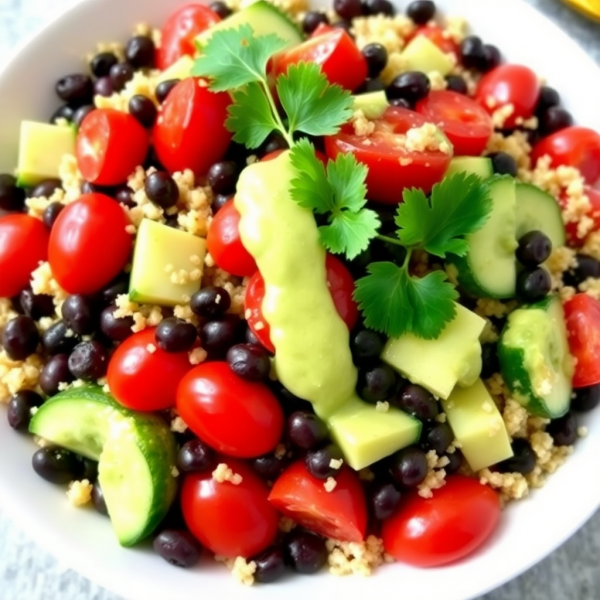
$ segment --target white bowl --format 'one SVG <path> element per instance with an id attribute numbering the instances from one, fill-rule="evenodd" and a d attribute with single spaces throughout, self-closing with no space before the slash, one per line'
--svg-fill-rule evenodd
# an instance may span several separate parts
<path id="1" fill-rule="evenodd" d="M 381 568 L 373 578 L 337 578 L 324 574 L 308 577 L 290 577 L 285 583 L 248 590 L 237 585 L 223 567 L 208 563 L 191 572 L 173 568 L 146 548 L 133 550 L 120 549 L 107 520 L 90 510 L 75 510 L 68 505 L 63 489 L 51 486 L 36 476 L 29 464 L 34 448 L 30 439 L 10 431 L 5 418 L 0 418 L 0 503 L 30 536 L 68 565 L 112 591 L 131 600 L 148 600 L 247 597 L 301 599 L 331 597 L 351 599 L 382 596 L 397 588 L 399 597 L 415 600 L 470 600 L 487 592 L 524 572 L 568 539 L 600 507 L 600 478 L 597 474 L 600 451 L 600 408 L 583 423 L 589 427 L 591 435 L 577 443 L 576 451 L 564 467 L 551 477 L 546 487 L 506 510 L 497 533 L 477 554 L 453 566 L 429 570 L 418 570 L 397 564 Z M 52 90 L 57 77 L 82 68 L 82 58 L 98 41 L 127 40 L 133 25 L 143 20 L 159 26 L 174 7 L 189 0 L 87 0 L 53 22 L 21 48 L 0 76 L 0 172 L 14 169 L 20 119 L 46 119 L 58 104 Z M 437 4 L 448 14 L 465 16 L 484 40 L 498 45 L 510 60 L 529 65 L 558 89 L 578 123 L 600 130 L 600 116 L 595 99 L 600 98 L 600 70 L 571 39 L 521 0 L 486 1 L 476 0 L 438 0 Z M 325 0 L 314 2 L 325 6 Z"/>

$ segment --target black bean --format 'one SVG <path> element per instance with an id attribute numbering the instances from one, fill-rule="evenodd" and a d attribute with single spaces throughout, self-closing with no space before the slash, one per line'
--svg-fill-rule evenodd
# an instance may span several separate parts
<path id="1" fill-rule="evenodd" d="M 258 476 L 267 481 L 275 481 L 282 473 L 287 463 L 285 456 L 278 458 L 273 454 L 267 455 L 255 458 L 250 461 L 251 467 Z"/>
<path id="2" fill-rule="evenodd" d="M 215 468 L 217 463 L 215 452 L 207 445 L 199 439 L 194 439 L 185 443 L 180 450 L 177 459 L 177 467 L 179 471 L 184 473 L 203 472 L 211 470 Z"/>
<path id="3" fill-rule="evenodd" d="M 262 150 L 262 154 L 265 155 L 269 154 L 278 150 L 283 150 L 288 148 L 288 143 L 281 135 L 277 133 L 272 133 L 267 139 L 263 146 Z"/>
<path id="4" fill-rule="evenodd" d="M 175 206 L 179 198 L 179 190 L 177 185 L 171 175 L 165 171 L 155 171 L 146 178 L 145 185 L 145 192 L 149 199 L 155 204 L 165 209 Z"/>
<path id="5" fill-rule="evenodd" d="M 496 373 L 500 371 L 500 366 L 498 356 L 497 344 L 493 343 L 486 343 L 481 345 L 482 351 L 482 367 L 481 376 L 483 379 L 487 379 L 491 377 Z"/>
<path id="6" fill-rule="evenodd" d="M 109 76 L 105 76 L 98 79 L 94 82 L 94 93 L 99 96 L 106 97 L 111 97 L 115 92 L 119 91 L 118 87 L 115 83 L 115 79 Z"/>
<path id="7" fill-rule="evenodd" d="M 68 356 L 65 354 L 58 354 L 51 357 L 41 370 L 39 383 L 42 390 L 47 396 L 52 396 L 59 393 L 59 383 L 70 383 L 74 379 L 68 367 Z"/>
<path id="8" fill-rule="evenodd" d="M 376 43 L 370 43 L 363 47 L 361 52 L 367 63 L 368 69 L 368 76 L 372 78 L 377 77 L 386 66 L 388 59 L 388 54 L 386 49 L 382 44 Z"/>
<path id="9" fill-rule="evenodd" d="M 458 450 L 456 450 L 452 453 L 445 454 L 449 462 L 444 468 L 447 474 L 452 474 L 458 472 L 458 471 L 462 465 L 463 459 L 463 454 Z"/>
<path id="10" fill-rule="evenodd" d="M 93 57 L 90 63 L 90 68 L 94 76 L 98 78 L 108 76 L 112 67 L 118 63 L 118 59 L 113 52 L 101 52 Z"/>
<path id="11" fill-rule="evenodd" d="M 233 195 L 216 194 L 213 196 L 213 200 L 211 206 L 214 215 L 228 202 L 233 199 Z"/>
<path id="12" fill-rule="evenodd" d="M 61 180 L 56 178 L 51 178 L 43 181 L 33 188 L 30 194 L 30 198 L 39 197 L 50 198 L 56 190 L 61 188 Z"/>
<path id="13" fill-rule="evenodd" d="M 94 305 L 91 299 L 80 294 L 76 294 L 67 297 L 61 307 L 61 311 L 63 319 L 70 329 L 79 335 L 85 335 L 92 334 L 96 330 L 98 319 Z"/>
<path id="14" fill-rule="evenodd" d="M 495 466 L 495 470 L 506 473 L 520 473 L 526 475 L 532 472 L 535 468 L 537 457 L 530 444 L 526 439 L 517 438 L 513 440 L 512 445 L 514 456 L 502 462 Z"/>
<path id="15" fill-rule="evenodd" d="M 517 297 L 524 302 L 532 303 L 541 300 L 547 296 L 552 287 L 551 277 L 548 271 L 544 267 L 540 267 L 533 270 L 525 270 L 520 273 L 517 278 Z"/>
<path id="16" fill-rule="evenodd" d="M 78 479 L 81 469 L 81 465 L 76 455 L 63 448 L 52 446 L 37 449 L 32 458 L 32 465 L 35 472 L 44 479 L 52 483 L 62 485 L 67 484 L 74 480 Z"/>
<path id="17" fill-rule="evenodd" d="M 157 99 L 160 104 L 164 103 L 164 102 L 172 90 L 180 81 L 180 79 L 171 79 L 160 82 L 155 89 L 155 94 Z"/>
<path id="18" fill-rule="evenodd" d="M 391 456 L 390 467 L 390 474 L 402 487 L 411 488 L 418 486 L 425 480 L 428 470 L 428 463 L 427 458 L 424 452 L 418 448 L 414 447 L 408 447 Z"/>
<path id="19" fill-rule="evenodd" d="M 256 570 L 254 576 L 257 582 L 265 584 L 274 582 L 282 577 L 286 569 L 284 554 L 281 548 L 277 547 L 272 547 L 265 550 L 251 559 L 256 565 Z"/>
<path id="20" fill-rule="evenodd" d="M 271 368 L 271 363 L 268 354 L 261 346 L 246 344 L 238 344 L 230 348 L 227 353 L 226 359 L 232 371 L 241 378 L 251 381 L 263 381 L 268 378 Z"/>
<path id="21" fill-rule="evenodd" d="M 338 15 L 343 19 L 350 21 L 355 18 L 361 16 L 363 13 L 363 6 L 361 0 L 333 0 L 333 8 Z"/>
<path id="22" fill-rule="evenodd" d="M 224 315 L 231 305 L 231 298 L 229 294 L 224 288 L 216 286 L 209 286 L 204 288 L 193 294 L 190 302 L 192 311 L 199 316 L 206 318 L 215 318 Z"/>
<path id="23" fill-rule="evenodd" d="M 578 427 L 577 419 L 573 413 L 569 412 L 565 416 L 551 421 L 546 430 L 548 434 L 552 437 L 556 446 L 569 446 L 574 444 L 577 439 L 578 435 L 577 431 Z"/>
<path id="24" fill-rule="evenodd" d="M 468 95 L 468 88 L 464 78 L 458 75 L 449 75 L 445 77 L 447 84 L 447 89 L 464 95 Z"/>
<path id="25" fill-rule="evenodd" d="M 77 107 L 86 104 L 91 104 L 93 99 L 93 84 L 91 78 L 84 74 L 71 74 L 60 79 L 56 84 L 55 91 L 59 97 L 73 107 Z"/>
<path id="26" fill-rule="evenodd" d="M 574 390 L 574 397 L 571 403 L 571 408 L 578 412 L 587 412 L 596 408 L 600 403 L 600 384 L 582 388 Z"/>
<path id="27" fill-rule="evenodd" d="M 65 353 L 69 353 L 75 346 L 79 340 L 69 328 L 65 322 L 61 320 L 49 327 L 42 335 L 42 343 L 46 350 L 50 355 Z"/>
<path id="28" fill-rule="evenodd" d="M 518 241 L 518 247 L 516 251 L 516 256 L 520 263 L 526 267 L 534 268 L 546 261 L 550 256 L 552 249 L 552 242 L 542 231 L 530 231 L 521 237 Z"/>
<path id="29" fill-rule="evenodd" d="M 64 208 L 64 205 L 59 202 L 52 202 L 45 208 L 43 214 L 42 218 L 44 225 L 51 230 L 58 217 Z"/>
<path id="30" fill-rule="evenodd" d="M 109 339 L 116 342 L 122 342 L 133 334 L 132 328 L 134 324 L 134 320 L 131 316 L 119 317 L 115 317 L 114 313 L 117 309 L 117 305 L 110 305 L 102 311 L 100 318 L 100 330 Z"/>
<path id="31" fill-rule="evenodd" d="M 189 351 L 197 340 L 197 331 L 194 325 L 182 319 L 175 317 L 168 317 L 160 322 L 155 332 L 156 341 L 159 348 L 167 352 L 174 353 Z"/>
<path id="32" fill-rule="evenodd" d="M 484 72 L 487 72 L 492 70 L 500 65 L 502 60 L 502 56 L 500 50 L 495 46 L 486 43 L 483 47 L 483 57 L 484 59 L 480 69 Z"/>
<path id="33" fill-rule="evenodd" d="M 133 190 L 126 185 L 122 185 L 117 188 L 114 193 L 115 200 L 124 206 L 131 208 L 135 207 L 136 204 L 133 198 L 134 193 Z"/>
<path id="34" fill-rule="evenodd" d="M 334 444 L 330 444 L 319 449 L 309 451 L 306 456 L 305 463 L 308 471 L 316 478 L 325 480 L 330 477 L 335 477 L 340 473 L 340 469 L 332 467 L 330 463 L 333 460 L 339 460 L 343 459 L 343 455 L 339 447 Z"/>
<path id="35" fill-rule="evenodd" d="M 119 63 L 110 68 L 110 78 L 114 87 L 114 92 L 119 92 L 124 88 L 126 83 L 132 79 L 134 74 L 134 70 L 132 66 L 126 63 Z"/>
<path id="36" fill-rule="evenodd" d="M 438 404 L 431 393 L 421 386 L 414 384 L 407 384 L 400 392 L 395 402 L 401 409 L 410 414 L 423 421 L 432 421 L 438 416 L 439 412 Z"/>
<path id="37" fill-rule="evenodd" d="M 462 42 L 460 48 L 461 61 L 464 66 L 471 69 L 482 70 L 486 67 L 486 60 L 484 52 L 484 46 L 482 40 L 477 36 L 467 36 Z"/>
<path id="38" fill-rule="evenodd" d="M 0 210 L 8 211 L 18 211 L 23 210 L 25 198 L 25 191 L 17 186 L 15 177 L 9 174 L 0 174 Z"/>
<path id="39" fill-rule="evenodd" d="M 228 17 L 232 14 L 232 10 L 228 7 L 226 3 L 218 0 L 213 2 L 209 5 L 211 9 L 221 17 L 222 20 Z"/>
<path id="40" fill-rule="evenodd" d="M 78 457 L 81 462 L 81 472 L 79 476 L 82 480 L 87 479 L 90 483 L 95 484 L 98 477 L 98 462 L 85 457 Z"/>
<path id="41" fill-rule="evenodd" d="M 492 167 L 495 174 L 503 175 L 505 174 L 516 177 L 518 170 L 516 160 L 509 154 L 502 152 L 499 152 L 488 155 L 492 162 Z"/>
<path id="42" fill-rule="evenodd" d="M 93 487 L 91 497 L 92 495 L 92 502 L 97 512 L 105 516 L 109 515 L 105 500 L 104 495 L 99 483 L 97 481 Z"/>
<path id="43" fill-rule="evenodd" d="M 311 450 L 317 447 L 328 438 L 328 429 L 326 424 L 319 417 L 312 413 L 297 411 L 288 416 L 286 429 L 288 438 L 295 446 L 304 450 Z"/>
<path id="44" fill-rule="evenodd" d="M 424 25 L 434 18 L 436 11 L 436 7 L 434 2 L 430 0 L 415 0 L 409 4 L 406 10 L 407 16 L 415 23 L 419 25 Z"/>
<path id="45" fill-rule="evenodd" d="M 428 428 L 424 429 L 421 439 L 421 446 L 427 451 L 434 450 L 438 456 L 442 456 L 447 450 L 454 439 L 453 433 L 450 427 L 445 423 L 438 423 Z"/>
<path id="46" fill-rule="evenodd" d="M 424 73 L 417 71 L 408 71 L 399 75 L 391 82 L 386 91 L 388 99 L 403 99 L 412 104 L 414 104 L 429 94 L 431 86 L 428 76 Z"/>
<path id="47" fill-rule="evenodd" d="M 393 515 L 399 505 L 401 498 L 401 493 L 392 482 L 376 484 L 371 491 L 369 497 L 370 507 L 374 516 L 377 520 L 385 520 Z"/>
<path id="48" fill-rule="evenodd" d="M 238 175 L 238 168 L 235 162 L 231 161 L 222 161 L 214 164 L 209 169 L 207 177 L 208 183 L 211 187 L 214 193 L 225 194 L 231 194 L 235 191 Z"/>
<path id="49" fill-rule="evenodd" d="M 255 334 L 250 327 L 247 327 L 245 331 L 245 341 L 247 344 L 256 345 L 260 346 L 261 344 L 260 340 L 258 338 Z"/>
<path id="50" fill-rule="evenodd" d="M 590 256 L 583 254 L 576 254 L 576 266 L 571 268 L 563 274 L 563 280 L 566 285 L 576 287 L 578 286 L 589 278 L 600 278 L 600 262 Z"/>
<path id="51" fill-rule="evenodd" d="M 327 562 L 327 550 L 324 539 L 316 535 L 305 531 L 298 530 L 294 530 L 286 535 L 284 550 L 286 563 L 290 565 L 296 572 L 304 574 L 313 574 L 319 571 Z"/>
<path id="52" fill-rule="evenodd" d="M 27 431 L 31 417 L 31 409 L 42 405 L 44 400 L 40 395 L 33 391 L 29 390 L 21 390 L 12 396 L 8 402 L 7 411 L 8 424 L 14 429 L 18 431 Z"/>
<path id="53" fill-rule="evenodd" d="M 385 89 L 385 83 L 379 78 L 378 77 L 371 79 L 367 79 L 359 88 L 356 92 L 356 94 L 363 94 L 386 90 Z"/>
<path id="54" fill-rule="evenodd" d="M 123 295 L 128 293 L 129 285 L 129 279 L 126 277 L 120 277 L 111 282 L 101 291 L 100 296 L 102 304 L 106 306 L 115 303 L 119 295 Z"/>
<path id="55" fill-rule="evenodd" d="M 76 127 L 80 127 L 84 120 L 89 114 L 95 110 L 95 107 L 92 105 L 85 105 L 80 107 L 74 112 L 72 121 Z"/>
<path id="56" fill-rule="evenodd" d="M 308 35 L 312 34 L 316 30 L 318 26 L 322 24 L 329 25 L 329 20 L 327 16 L 324 12 L 320 11 L 313 10 L 307 12 L 303 20 L 302 25 L 304 32 Z"/>
<path id="57" fill-rule="evenodd" d="M 217 320 L 212 320 L 207 322 L 201 327 L 200 332 L 201 345 L 210 355 L 216 358 L 225 356 L 229 348 L 239 341 L 243 334 L 243 330 L 241 320 L 237 317 L 233 315 L 225 315 Z"/>
<path id="58" fill-rule="evenodd" d="M 371 15 L 382 14 L 388 16 L 395 16 L 395 9 L 393 4 L 388 0 L 363 0 L 363 10 L 366 15 Z"/>
<path id="59" fill-rule="evenodd" d="M 157 115 L 157 109 L 153 101 L 145 95 L 137 94 L 130 99 L 128 106 L 130 114 L 145 128 L 150 128 L 154 125 Z"/>
<path id="60" fill-rule="evenodd" d="M 40 340 L 40 336 L 35 322 L 28 316 L 20 315 L 8 321 L 2 331 L 0 342 L 9 358 L 16 361 L 24 360 L 29 356 L 34 353 Z"/>
<path id="61" fill-rule="evenodd" d="M 360 371 L 357 386 L 357 392 L 362 399 L 373 404 L 387 400 L 393 395 L 397 385 L 397 377 L 394 371 L 387 365 L 381 364 L 372 368 Z"/>
<path id="62" fill-rule="evenodd" d="M 66 119 L 67 121 L 71 121 L 74 113 L 74 109 L 69 105 L 65 104 L 57 109 L 52 115 L 49 120 L 50 124 L 55 124 L 58 119 Z"/>
<path id="63" fill-rule="evenodd" d="M 135 36 L 128 41 L 125 50 L 126 61 L 136 69 L 149 68 L 153 68 L 155 64 L 155 45 L 152 39 L 146 36 Z"/>
<path id="64" fill-rule="evenodd" d="M 540 114 L 545 111 L 551 107 L 558 106 L 560 102 L 560 97 L 557 91 L 550 87 L 546 86 L 542 86 L 540 89 L 539 96 L 536 108 L 536 114 Z"/>
<path id="65" fill-rule="evenodd" d="M 49 317 L 55 315 L 55 308 L 52 296 L 43 294 L 35 295 L 30 288 L 27 288 L 22 291 L 19 297 L 19 301 L 23 312 L 29 317 L 35 321 L 37 321 L 43 317 Z"/>
<path id="66" fill-rule="evenodd" d="M 315 414 L 311 403 L 296 396 L 290 391 L 278 382 L 272 382 L 271 387 L 278 399 L 282 407 L 285 414 L 289 416 L 295 412 L 305 412 L 311 414 Z"/>
<path id="67" fill-rule="evenodd" d="M 153 546 L 155 551 L 170 564 L 176 566 L 184 568 L 190 568 L 197 564 L 200 559 L 202 548 L 200 543 L 190 532 L 183 530 L 164 530 L 154 539 Z"/>
<path id="68" fill-rule="evenodd" d="M 371 366 L 379 361 L 384 345 L 384 341 L 379 333 L 369 330 L 362 330 L 351 337 L 350 345 L 354 363 L 358 366 Z"/>
<path id="69" fill-rule="evenodd" d="M 68 364 L 70 370 L 74 377 L 85 381 L 94 382 L 106 374 L 108 363 L 108 355 L 106 350 L 98 341 L 85 341 L 78 344 L 74 349 L 69 357 Z"/>
<path id="70" fill-rule="evenodd" d="M 540 119 L 539 128 L 543 135 L 549 135 L 571 126 L 574 121 L 572 115 L 566 110 L 557 106 L 549 108 L 540 115 Z"/>

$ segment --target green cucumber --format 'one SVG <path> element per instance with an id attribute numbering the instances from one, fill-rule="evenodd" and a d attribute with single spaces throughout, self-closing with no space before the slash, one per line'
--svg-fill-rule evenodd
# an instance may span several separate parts
<path id="1" fill-rule="evenodd" d="M 160 417 L 150 414 L 133 412 L 123 407 L 97 386 L 86 386 L 65 391 L 52 398 L 39 408 L 30 424 L 30 432 L 67 449 L 99 462 L 99 479 L 115 533 L 122 546 L 132 546 L 150 535 L 168 512 L 176 493 L 176 482 L 173 472 L 177 451 L 175 441 L 166 423 Z"/>
<path id="2" fill-rule="evenodd" d="M 367 119 L 379 119 L 387 109 L 390 106 L 385 92 L 383 90 L 379 91 L 355 95 L 353 97 L 353 111 L 361 110 Z"/>
<path id="3" fill-rule="evenodd" d="M 566 245 L 566 235 L 560 207 L 555 198 L 534 185 L 521 183 L 517 183 L 516 192 L 517 240 L 530 231 L 540 231 L 547 235 L 551 241 L 554 249 Z"/>
<path id="4" fill-rule="evenodd" d="M 514 398 L 524 406 L 532 414 L 547 418 L 557 418 L 563 416 L 569 410 L 572 388 L 573 361 L 570 355 L 563 309 L 559 297 L 554 296 L 532 305 L 521 307 L 510 314 L 498 345 L 498 352 L 502 375 Z"/>
<path id="5" fill-rule="evenodd" d="M 467 292 L 479 297 L 485 297 L 501 299 L 514 298 L 517 275 L 515 257 L 514 253 L 517 247 L 515 205 L 516 205 L 515 180 L 507 175 L 487 179 L 493 204 L 492 211 L 488 220 L 480 230 L 466 237 L 469 247 L 468 253 L 463 257 L 451 256 L 449 262 L 458 270 L 458 281 Z"/>
<path id="6" fill-rule="evenodd" d="M 483 179 L 488 179 L 494 175 L 491 158 L 484 157 L 458 156 L 452 159 L 445 176 L 450 176 L 459 173 L 472 174 L 477 175 Z"/>

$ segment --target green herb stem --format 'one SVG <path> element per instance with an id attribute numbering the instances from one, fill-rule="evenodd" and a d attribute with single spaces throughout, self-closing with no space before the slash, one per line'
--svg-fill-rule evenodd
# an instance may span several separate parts
<path id="1" fill-rule="evenodd" d="M 264 79 L 260 80 L 261 85 L 271 107 L 272 114 L 278 130 L 288 144 L 291 149 L 294 145 L 294 138 L 285 126 L 277 109 L 277 106 L 267 81 Z"/>

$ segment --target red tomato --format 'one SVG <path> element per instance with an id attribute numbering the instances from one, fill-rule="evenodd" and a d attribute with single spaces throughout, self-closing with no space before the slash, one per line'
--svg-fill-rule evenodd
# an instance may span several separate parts
<path id="1" fill-rule="evenodd" d="M 555 168 L 562 165 L 573 167 L 578 169 L 588 184 L 593 186 L 600 178 L 600 134 L 591 129 L 578 126 L 573 126 L 561 130 L 543 139 L 534 146 L 532 153 L 532 160 L 534 165 L 543 156 L 548 154 L 551 158 L 551 165 Z"/>
<path id="2" fill-rule="evenodd" d="M 383 523 L 382 538 L 386 552 L 398 560 L 419 567 L 435 567 L 450 563 L 465 557 L 477 549 L 493 532 L 499 520 L 501 509 L 498 495 L 490 488 L 480 484 L 478 480 L 458 475 L 454 475 L 446 480 L 445 486 L 434 492 L 433 498 L 425 499 L 414 493 L 404 500 L 395 514 Z"/>
<path id="3" fill-rule="evenodd" d="M 412 128 L 418 128 L 429 121 L 414 111 L 398 107 L 388 107 L 382 117 L 375 121 L 375 131 L 368 136 L 359 136 L 354 133 L 353 125 L 348 124 L 343 126 L 341 132 L 336 135 L 324 138 L 327 156 L 334 160 L 339 153 L 349 152 L 354 154 L 357 160 L 365 164 L 368 168 L 367 180 L 368 198 L 384 203 L 397 204 L 402 201 L 403 188 L 421 188 L 427 193 L 431 191 L 432 186 L 443 178 L 452 157 L 452 151 L 446 153 L 428 150 L 421 152 L 409 151 L 398 144 L 404 141 L 398 137 Z M 438 134 L 443 137 L 441 130 Z"/>
<path id="4" fill-rule="evenodd" d="M 253 458 L 267 453 L 275 449 L 282 435 L 284 419 L 282 409 L 275 396 L 265 384 L 243 380 L 234 373 L 226 362 L 209 362 L 197 366 L 188 373 L 180 383 L 177 393 L 177 408 L 184 421 L 197 436 L 221 453 L 238 458 Z"/>
<path id="5" fill-rule="evenodd" d="M 337 84 L 352 92 L 363 83 L 367 76 L 367 62 L 348 33 L 342 29 L 338 28 L 312 37 L 301 44 L 279 54 L 273 58 L 273 72 L 276 77 L 287 72 L 289 65 L 301 62 L 312 62 L 321 66 L 322 71 L 326 76 L 330 83 Z"/>
<path id="6" fill-rule="evenodd" d="M 241 556 L 248 558 L 257 554 L 272 544 L 278 532 L 278 514 L 268 501 L 268 488 L 244 463 L 231 459 L 224 460 L 234 473 L 242 476 L 242 481 L 237 485 L 227 482 L 219 483 L 213 479 L 211 472 L 194 474 L 186 476 L 181 490 L 181 504 L 185 521 L 192 534 L 207 548 L 215 554 L 230 558 Z"/>
<path id="7" fill-rule="evenodd" d="M 353 297 L 355 285 L 352 276 L 344 264 L 332 255 L 326 254 L 326 262 L 327 284 L 338 313 L 347 325 L 349 330 L 352 330 L 358 318 L 358 307 Z M 264 347 L 275 354 L 275 348 L 270 339 L 270 328 L 262 313 L 262 304 L 265 293 L 265 284 L 260 272 L 256 271 L 248 283 L 245 298 L 245 309 L 250 311 L 247 321 L 249 326 Z"/>
<path id="8" fill-rule="evenodd" d="M 218 267 L 234 275 L 241 276 L 251 276 L 258 270 L 254 259 L 244 247 L 240 238 L 239 229 L 240 214 L 235 207 L 233 200 L 228 200 L 214 217 L 209 228 L 207 238 L 207 248 Z"/>
<path id="9" fill-rule="evenodd" d="M 40 220 L 24 214 L 15 213 L 0 217 L 0 297 L 11 297 L 20 293 L 28 284 L 32 271 L 38 267 L 39 263 L 47 259 L 49 232 Z"/>
<path id="10" fill-rule="evenodd" d="M 566 232 L 569 245 L 577 247 L 582 245 L 589 234 L 600 230 L 600 191 L 592 188 L 586 188 L 585 193 L 589 200 L 589 207 L 584 215 L 592 219 L 593 224 L 590 230 L 586 230 L 584 234 L 580 235 L 578 231 L 578 226 L 579 220 L 565 223 Z M 559 198 L 559 205 L 564 209 L 569 199 L 564 191 Z"/>
<path id="11" fill-rule="evenodd" d="M 76 143 L 76 156 L 79 169 L 86 180 L 99 185 L 110 186 L 124 183 L 137 166 L 143 163 L 147 155 L 149 140 L 148 133 L 136 119 L 129 114 L 113 109 L 96 109 L 87 115 L 83 121 L 78 131 Z"/>
<path id="12" fill-rule="evenodd" d="M 208 7 L 202 4 L 190 4 L 182 7 L 174 12 L 168 19 L 163 27 L 161 45 L 157 52 L 157 67 L 161 70 L 165 70 L 180 58 L 185 55 L 193 56 L 196 50 L 195 43 L 195 37 L 221 20 L 220 16 Z"/>
<path id="13" fill-rule="evenodd" d="M 407 41 L 410 41 L 418 36 L 425 36 L 437 46 L 445 53 L 452 53 L 458 57 L 459 51 L 459 45 L 447 34 L 443 28 L 437 25 L 426 25 L 421 27 L 420 27 L 412 34 L 408 37 Z"/>
<path id="14" fill-rule="evenodd" d="M 477 103 L 467 96 L 451 91 L 431 91 L 427 98 L 423 99 L 417 104 L 416 111 L 422 115 L 429 121 L 434 123 L 442 129 L 454 147 L 454 153 L 458 156 L 479 156 L 483 153 L 494 130 L 492 119 L 486 111 Z"/>
<path id="15" fill-rule="evenodd" d="M 509 128 L 515 127 L 519 118 L 525 120 L 533 116 L 539 96 L 540 85 L 536 74 L 529 68 L 521 65 L 503 64 L 484 74 L 478 85 L 475 98 L 491 115 L 499 108 L 509 104 L 513 104 L 514 112 L 504 121 L 504 127 Z"/>
<path id="16" fill-rule="evenodd" d="M 53 225 L 50 236 L 48 258 L 52 272 L 58 283 L 71 294 L 91 294 L 96 292 L 120 273 L 130 257 L 132 246 L 132 235 L 125 230 L 130 223 L 120 204 L 111 198 L 99 193 L 85 194 L 64 208 Z"/>
<path id="17" fill-rule="evenodd" d="M 568 335 L 570 352 L 576 359 L 575 371 L 572 385 L 576 388 L 590 386 L 600 383 L 600 302 L 587 294 L 579 293 L 564 304 L 565 316 Z"/>
<path id="18" fill-rule="evenodd" d="M 203 81 L 193 78 L 187 78 L 177 84 L 170 93 L 162 105 L 153 132 L 153 140 L 159 161 L 172 173 L 190 168 L 197 175 L 204 174 L 210 166 L 222 158 L 231 140 L 231 133 L 224 127 L 227 116 L 227 109 L 231 102 L 230 94 L 223 92 L 215 93 L 208 90 Z"/>
<path id="19" fill-rule="evenodd" d="M 155 336 L 155 328 L 147 328 L 131 336 L 118 347 L 110 360 L 107 375 L 108 385 L 116 400 L 125 407 L 140 411 L 155 411 L 170 408 L 175 405 L 178 384 L 192 367 L 187 352 L 168 353 L 157 347 Z M 156 348 L 152 353 L 149 349 Z"/>
<path id="20" fill-rule="evenodd" d="M 269 501 L 281 512 L 308 529 L 326 537 L 346 542 L 359 542 L 364 539 L 367 523 L 367 510 L 364 492 L 360 480 L 355 472 L 344 466 L 336 478 L 337 486 L 329 493 L 324 487 L 324 481 L 316 478 L 309 473 L 303 460 L 299 460 L 290 466 L 276 481 L 269 496 Z"/>

